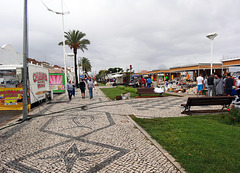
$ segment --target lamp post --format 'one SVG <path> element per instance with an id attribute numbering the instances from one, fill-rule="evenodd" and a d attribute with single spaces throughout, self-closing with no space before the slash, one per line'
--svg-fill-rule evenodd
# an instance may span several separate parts
<path id="1" fill-rule="evenodd" d="M 24 12 L 23 35 L 23 120 L 26 120 L 28 115 L 28 109 L 27 90 L 27 81 L 28 71 L 27 67 L 28 49 L 28 35 L 27 18 L 27 0 L 24 0 Z"/>
<path id="2" fill-rule="evenodd" d="M 66 56 L 65 45 L 64 30 L 64 16 L 65 14 L 69 14 L 70 13 L 69 11 L 65 12 L 63 10 L 63 0 L 61 0 L 61 6 L 62 12 L 58 12 L 53 10 L 49 8 L 48 7 L 47 5 L 43 3 L 43 2 L 42 0 L 43 5 L 47 8 L 47 10 L 52 12 L 58 14 L 62 15 L 62 33 L 63 31 L 62 35 L 63 43 L 63 47 L 64 63 L 64 67 L 65 83 L 65 93 L 67 96 L 67 82 L 68 84 L 67 77 L 67 73 L 66 60 Z"/>
<path id="3" fill-rule="evenodd" d="M 74 57 L 74 53 L 68 53 L 66 54 L 68 58 L 73 59 Z M 74 60 L 73 62 L 73 70 L 74 68 Z M 75 71 L 75 70 L 74 69 L 74 71 Z M 71 72 L 72 72 L 72 71 L 71 70 Z M 74 72 L 74 74 L 75 74 L 75 73 Z"/>
<path id="4" fill-rule="evenodd" d="M 63 11 L 63 0 L 61 0 L 62 13 L 55 13 L 57 14 L 61 14 L 62 16 L 62 28 L 63 32 L 62 30 L 63 34 L 62 32 L 63 36 L 62 34 L 63 40 L 63 47 L 64 61 L 64 67 L 65 81 L 65 93 L 67 96 L 67 83 L 68 83 L 67 79 L 67 75 L 66 62 L 66 56 L 65 45 L 64 30 L 64 15 L 65 13 Z M 69 14 L 69 13 L 70 12 L 66 13 Z"/>
<path id="5" fill-rule="evenodd" d="M 85 79 L 85 75 L 83 71 L 82 60 L 83 57 L 80 57 L 80 59 L 78 59 L 78 69 L 79 75 L 78 73 L 79 80 L 80 82 L 80 79 L 81 73 L 84 77 Z"/>
<path id="6" fill-rule="evenodd" d="M 211 69 L 210 76 L 212 73 L 212 68 L 213 54 L 213 42 L 214 38 L 218 35 L 215 31 L 214 33 L 209 33 L 206 37 L 210 39 L 211 41 Z"/>

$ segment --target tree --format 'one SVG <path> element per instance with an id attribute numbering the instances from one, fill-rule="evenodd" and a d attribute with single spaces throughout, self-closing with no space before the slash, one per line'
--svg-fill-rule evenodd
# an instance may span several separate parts
<path id="1" fill-rule="evenodd" d="M 75 75 L 76 85 L 78 88 L 78 84 L 77 67 L 77 50 L 80 49 L 81 49 L 83 53 L 85 48 L 85 50 L 88 50 L 87 47 L 88 44 L 89 46 L 90 42 L 88 39 L 82 39 L 87 35 L 85 33 L 81 32 L 78 30 L 69 30 L 68 32 L 64 32 L 65 34 L 64 36 L 66 40 L 65 39 L 65 44 L 69 46 L 73 51 L 74 55 L 74 63 Z M 61 42 L 57 45 L 63 45 L 63 42 Z"/>
<path id="2" fill-rule="evenodd" d="M 110 68 L 108 69 L 108 73 L 112 73 L 123 72 L 123 69 L 118 67 L 114 67 L 116 68 Z"/>
<path id="3" fill-rule="evenodd" d="M 79 65 L 78 63 L 79 67 L 82 67 L 82 71 L 86 73 L 91 71 L 91 69 L 92 67 L 89 59 L 85 57 L 83 57 L 79 59 Z"/>
<path id="4" fill-rule="evenodd" d="M 107 70 L 100 70 L 98 74 L 96 75 L 96 79 L 99 80 L 103 81 L 101 80 L 104 79 L 105 81 L 105 77 L 108 72 Z"/>

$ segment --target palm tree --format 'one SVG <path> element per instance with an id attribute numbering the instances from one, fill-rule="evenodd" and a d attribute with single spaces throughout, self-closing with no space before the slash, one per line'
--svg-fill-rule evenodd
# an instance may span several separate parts
<path id="1" fill-rule="evenodd" d="M 78 63 L 79 67 L 82 67 L 82 71 L 86 73 L 91 71 L 91 69 L 92 67 L 89 59 L 85 57 L 83 57 L 79 59 L 79 65 Z"/>
<path id="2" fill-rule="evenodd" d="M 72 49 L 73 49 L 74 57 L 74 63 L 75 75 L 76 85 L 78 88 L 78 84 L 77 67 L 77 58 L 76 60 L 77 54 L 77 49 L 81 49 L 83 53 L 85 48 L 85 50 L 88 50 L 87 47 L 87 45 L 91 43 L 90 42 L 88 39 L 82 39 L 87 35 L 85 33 L 81 32 L 78 30 L 69 30 L 68 32 L 64 32 L 65 34 L 64 36 L 66 40 L 65 39 L 65 44 L 69 46 L 71 50 Z M 63 45 L 63 42 L 61 42 L 57 45 Z"/>

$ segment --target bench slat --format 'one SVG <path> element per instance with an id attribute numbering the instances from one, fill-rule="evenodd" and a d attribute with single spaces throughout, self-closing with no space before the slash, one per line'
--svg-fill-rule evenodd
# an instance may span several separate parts
<path id="1" fill-rule="evenodd" d="M 223 99 L 221 100 L 209 100 L 211 101 L 207 100 L 191 100 L 191 104 L 189 105 L 194 106 L 209 105 L 220 105 L 229 104 L 233 101 L 229 99 Z"/>
<path id="2" fill-rule="evenodd" d="M 183 112 L 189 111 L 187 112 L 189 113 L 191 112 L 190 109 L 191 106 L 199 106 L 216 105 L 222 105 L 223 107 L 222 109 L 226 108 L 227 105 L 228 107 L 231 103 L 233 99 L 234 101 L 235 97 L 236 96 L 217 96 L 215 97 L 189 97 L 186 104 L 182 104 L 180 105 L 185 107 L 185 110 Z"/>
<path id="3" fill-rule="evenodd" d="M 211 105 L 226 105 L 231 104 L 232 100 L 236 99 L 235 98 L 234 96 L 220 96 L 218 97 L 189 97 L 188 100 L 187 105 L 190 106 L 194 106 Z"/>
<path id="4" fill-rule="evenodd" d="M 141 94 L 139 95 L 144 94 L 157 94 L 154 92 L 154 88 L 138 88 L 137 91 L 138 89 L 138 94 Z"/>

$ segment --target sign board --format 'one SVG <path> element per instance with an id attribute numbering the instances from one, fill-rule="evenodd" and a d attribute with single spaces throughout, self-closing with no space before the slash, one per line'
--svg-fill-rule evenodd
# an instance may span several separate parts
<path id="1" fill-rule="evenodd" d="M 23 106 L 22 102 L 23 94 L 23 88 L 0 88 L 0 110 L 22 110 Z M 30 110 L 30 107 L 29 108 Z"/>
<path id="2" fill-rule="evenodd" d="M 29 94 L 30 92 L 30 102 L 31 104 L 44 99 L 46 98 L 46 94 L 48 90 L 49 92 L 49 76 L 48 69 L 44 67 L 35 65 L 33 64 L 29 64 L 28 68 L 29 72 L 29 81 L 30 89 Z"/>
<path id="3" fill-rule="evenodd" d="M 49 73 L 50 83 L 51 84 L 49 86 L 51 91 L 52 89 L 54 93 L 60 93 L 65 92 L 65 78 L 63 73 Z"/>

